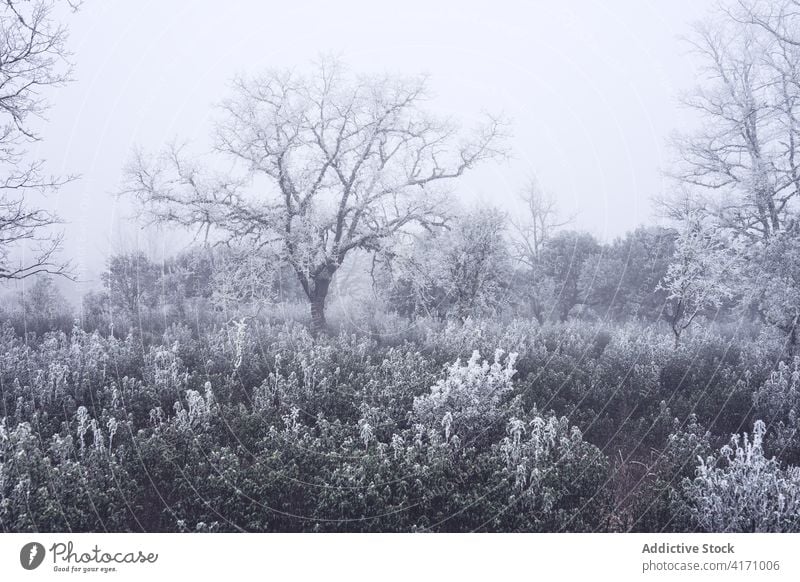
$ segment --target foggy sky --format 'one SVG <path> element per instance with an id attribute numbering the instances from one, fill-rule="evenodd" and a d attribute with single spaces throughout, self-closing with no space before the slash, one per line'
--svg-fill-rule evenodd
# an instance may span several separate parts
<path id="1" fill-rule="evenodd" d="M 270 67 L 305 67 L 323 52 L 337 54 L 354 72 L 428 73 L 435 102 L 431 105 L 469 125 L 484 111 L 506 114 L 512 121 L 511 161 L 490 165 L 465 178 L 457 188 L 459 198 L 494 203 L 508 208 L 531 174 L 556 196 L 565 213 L 579 212 L 576 225 L 608 241 L 641 223 L 654 222 L 650 200 L 670 186 L 662 176 L 670 155 L 665 142 L 670 133 L 691 123 L 690 113 L 679 107 L 677 97 L 695 84 L 693 64 L 680 37 L 712 4 L 688 0 L 599 0 L 488 2 L 409 0 L 395 3 L 338 1 L 258 2 L 254 0 L 209 1 L 87 0 L 79 13 L 69 18 L 76 81 L 54 93 L 42 144 L 35 153 L 48 159 L 51 171 L 82 175 L 46 202 L 67 222 L 65 255 L 73 257 L 80 277 L 93 287 L 108 253 L 140 247 L 157 257 L 180 251 L 181 236 L 154 237 L 131 222 L 129 206 L 116 198 L 124 166 L 136 145 L 153 152 L 175 138 L 207 145 L 218 102 L 228 94 L 228 82 L 237 73 L 256 73 Z"/>

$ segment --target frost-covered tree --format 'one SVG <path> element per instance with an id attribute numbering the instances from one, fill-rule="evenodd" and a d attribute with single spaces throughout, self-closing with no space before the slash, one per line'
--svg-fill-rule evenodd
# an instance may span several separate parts
<path id="1" fill-rule="evenodd" d="M 737 247 L 720 235 L 719 231 L 704 225 L 701 219 L 691 216 L 686 218 L 675 244 L 675 255 L 658 287 L 667 293 L 667 304 L 664 313 L 673 333 L 676 348 L 678 347 L 682 334 L 700 316 L 721 306 L 725 300 L 732 298 L 735 292 L 731 282 L 738 267 L 740 258 Z"/>
<path id="2" fill-rule="evenodd" d="M 533 315 L 542 324 L 548 313 L 552 313 L 555 282 L 545 271 L 542 258 L 546 245 L 558 230 L 571 222 L 573 217 L 564 218 L 560 215 L 555 197 L 543 189 L 536 180 L 532 179 L 520 195 L 520 199 L 523 204 L 523 209 L 520 215 L 511 219 L 512 230 L 511 235 L 511 251 L 513 258 L 522 268 L 523 295 L 530 307 Z"/>
<path id="3" fill-rule="evenodd" d="M 59 221 L 54 214 L 31 203 L 32 193 L 51 191 L 71 179 L 46 175 L 43 160 L 31 159 L 27 147 L 41 139 L 36 126 L 49 106 L 45 96 L 48 89 L 63 85 L 69 78 L 71 66 L 66 46 L 67 28 L 58 21 L 58 13 L 62 6 L 75 9 L 78 3 L 59 0 L 6 0 L 0 4 L 0 279 L 20 279 L 40 273 L 66 274 L 69 266 L 56 257 L 62 242 L 62 235 L 52 229 Z"/>
<path id="4" fill-rule="evenodd" d="M 443 278 L 447 281 L 448 291 L 453 300 L 456 315 L 461 319 L 478 314 L 495 313 L 499 310 L 502 293 L 508 284 L 509 268 L 508 251 L 504 237 L 506 222 L 506 215 L 494 208 L 479 208 L 457 221 L 450 233 L 450 242 L 443 251 Z"/>
<path id="5" fill-rule="evenodd" d="M 398 254 L 395 259 L 397 274 L 393 294 L 399 312 L 419 312 L 444 317 L 450 316 L 463 320 L 468 317 L 497 313 L 501 306 L 503 294 L 507 292 L 510 275 L 510 259 L 505 239 L 506 216 L 498 210 L 491 208 L 478 208 L 452 220 L 449 227 L 420 237 L 405 255 Z"/>
<path id="6" fill-rule="evenodd" d="M 572 222 L 572 217 L 561 218 L 555 197 L 543 189 L 536 180 L 532 178 L 519 197 L 523 205 L 523 210 L 520 216 L 514 218 L 510 221 L 513 227 L 512 245 L 516 259 L 532 269 L 536 268 L 545 244 L 557 230 Z"/>
<path id="7" fill-rule="evenodd" d="M 427 81 L 389 76 L 352 76 L 338 63 L 324 59 L 310 77 L 287 71 L 276 71 L 235 81 L 233 96 L 223 103 L 224 117 L 217 130 L 217 150 L 242 163 L 248 174 L 243 178 L 205 174 L 198 165 L 186 160 L 176 148 L 152 162 L 139 155 L 128 168 L 126 190 L 141 201 L 146 212 L 157 221 L 176 223 L 211 233 L 212 227 L 224 238 L 270 251 L 292 268 L 310 303 L 313 329 L 318 332 L 325 328 L 325 303 L 334 276 L 352 251 L 378 252 L 400 232 L 415 228 L 431 228 L 444 222 L 441 184 L 459 177 L 483 161 L 501 155 L 502 124 L 492 117 L 471 135 L 462 135 L 454 123 L 436 118 L 424 110 Z"/>
<path id="8" fill-rule="evenodd" d="M 690 41 L 702 65 L 698 87 L 685 100 L 686 105 L 698 114 L 701 123 L 696 131 L 676 138 L 678 161 L 672 171 L 679 182 L 680 197 L 670 199 L 664 204 L 668 214 L 682 222 L 688 216 L 698 217 L 724 239 L 735 242 L 743 266 L 738 273 L 738 295 L 745 299 L 750 313 L 785 331 L 793 350 L 796 343 L 797 318 L 792 260 L 792 231 L 797 218 L 800 195 L 800 158 L 798 154 L 800 119 L 800 22 L 795 0 L 739 0 L 718 10 L 710 20 L 698 26 Z"/>
<path id="9" fill-rule="evenodd" d="M 797 156 L 798 107 L 800 94 L 800 69 L 797 65 L 800 48 L 747 21 L 738 10 L 721 12 L 717 19 L 698 26 L 690 41 L 703 66 L 700 76 L 701 85 L 685 99 L 686 105 L 698 113 L 703 122 L 701 128 L 694 133 L 678 137 L 676 143 L 680 161 L 673 172 L 683 185 L 691 189 L 694 206 L 719 226 L 755 242 L 765 240 L 782 229 L 800 191 L 800 161 Z M 780 19 L 781 26 L 790 26 L 794 29 L 799 21 L 786 15 Z"/>
<path id="10" fill-rule="evenodd" d="M 636 317 L 652 321 L 661 320 L 666 301 L 666 293 L 658 287 L 666 273 L 675 251 L 674 247 L 677 234 L 673 229 L 658 227 L 640 227 L 603 248 L 597 267 L 592 271 L 585 271 L 590 280 L 583 283 L 590 288 L 590 302 L 599 313 L 620 320 Z"/>
<path id="11" fill-rule="evenodd" d="M 73 324 L 72 308 L 52 278 L 45 275 L 41 275 L 32 279 L 28 278 L 21 286 L 20 292 L 16 299 L 16 310 L 12 306 L 11 314 L 15 316 L 15 326 L 23 333 L 35 333 L 39 335 L 54 329 L 64 329 L 69 330 Z"/>
<path id="12" fill-rule="evenodd" d="M 69 305 L 61 292 L 55 284 L 52 278 L 45 276 L 37 277 L 31 286 L 23 290 L 19 297 L 19 301 L 26 315 L 31 316 L 35 316 L 43 320 L 54 319 L 64 313 L 69 313 Z"/>
<path id="13" fill-rule="evenodd" d="M 101 275 L 102 282 L 109 295 L 111 305 L 114 309 L 132 315 L 137 314 L 141 308 L 148 307 L 152 309 L 158 302 L 160 292 L 159 279 L 162 273 L 162 267 L 152 260 L 142 251 L 129 253 L 123 253 L 112 256 L 108 259 L 107 268 Z"/>
<path id="14" fill-rule="evenodd" d="M 220 247 L 214 254 L 215 261 L 211 285 L 214 303 L 226 310 L 236 310 L 245 305 L 257 311 L 267 306 L 287 302 L 300 301 L 302 293 L 294 275 L 286 265 L 275 265 L 275 257 L 267 253 L 258 253 L 247 247 Z"/>
<path id="15" fill-rule="evenodd" d="M 592 286 L 593 286 L 601 249 L 596 239 L 589 233 L 573 231 L 563 231 L 553 236 L 543 247 L 539 267 L 540 276 L 543 281 L 549 282 L 551 297 L 543 297 L 540 302 L 547 301 L 551 307 L 548 317 L 565 322 L 576 310 L 588 305 Z M 542 292 L 541 287 L 536 290 Z"/>
<path id="16" fill-rule="evenodd" d="M 783 332 L 787 341 L 788 352 L 795 352 L 800 341 L 797 330 L 800 323 L 800 239 L 800 225 L 792 220 L 782 231 L 773 236 L 765 246 L 752 252 L 759 276 L 753 279 L 747 287 L 749 298 L 756 306 L 763 321 Z"/>

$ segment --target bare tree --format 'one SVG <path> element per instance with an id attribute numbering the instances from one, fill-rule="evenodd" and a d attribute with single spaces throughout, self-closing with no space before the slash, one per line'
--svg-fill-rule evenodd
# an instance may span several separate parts
<path id="1" fill-rule="evenodd" d="M 524 214 L 519 218 L 514 218 L 510 220 L 515 235 L 512 241 L 515 259 L 531 268 L 535 268 L 540 259 L 542 250 L 546 241 L 551 237 L 554 231 L 573 222 L 574 217 L 560 218 L 556 200 L 551 194 L 543 190 L 536 179 L 531 179 L 526 187 L 520 195 L 520 199 L 524 205 Z"/>
<path id="2" fill-rule="evenodd" d="M 786 262 L 782 269 L 791 269 L 789 256 L 783 254 L 787 232 L 790 239 L 800 205 L 800 51 L 800 6 L 796 0 L 737 0 L 718 11 L 713 19 L 697 28 L 691 43 L 705 67 L 701 71 L 702 86 L 686 99 L 686 104 L 699 113 L 703 123 L 699 130 L 676 140 L 680 160 L 673 174 L 680 180 L 679 196 L 673 196 L 664 205 L 668 215 L 680 222 L 686 222 L 684 217 L 700 217 L 703 224 L 725 235 L 720 238 L 736 245 L 739 261 L 748 267 L 740 269 L 741 277 L 734 278 L 738 297 L 748 299 L 752 305 L 770 306 L 768 313 L 760 315 L 783 326 L 794 342 L 794 327 L 792 309 L 775 284 L 765 285 L 763 280 L 765 269 L 775 268 L 781 255 Z M 676 309 L 672 314 L 678 327 L 684 320 L 689 326 L 697 310 L 687 308 L 679 282 L 689 283 L 689 299 L 700 297 L 693 279 L 702 265 L 711 266 L 706 259 L 696 257 L 688 264 L 674 263 L 671 273 L 674 279 L 672 297 Z M 775 311 L 785 307 L 787 320 Z M 720 249 L 706 249 L 713 255 Z"/>
<path id="3" fill-rule="evenodd" d="M 317 333 L 326 327 L 325 303 L 333 277 L 352 250 L 378 251 L 400 232 L 412 227 L 432 228 L 444 222 L 443 191 L 436 185 L 459 177 L 484 160 L 502 155 L 503 123 L 492 117 L 470 137 L 460 135 L 455 124 L 428 116 L 421 107 L 426 97 L 426 79 L 405 79 L 388 76 L 351 78 L 336 61 L 322 60 L 311 78 L 286 71 L 272 71 L 262 76 L 235 81 L 233 97 L 222 104 L 225 116 L 217 130 L 217 150 L 245 164 L 247 179 L 204 175 L 174 149 L 154 161 L 138 156 L 128 169 L 126 191 L 140 199 L 144 211 L 157 221 L 195 227 L 209 235 L 212 227 L 226 239 L 275 250 L 277 259 L 290 264 L 310 302 L 313 328 Z"/>
<path id="4" fill-rule="evenodd" d="M 524 206 L 524 213 L 519 217 L 509 220 L 512 226 L 511 241 L 512 258 L 526 269 L 530 278 L 526 291 L 533 314 L 541 325 L 544 321 L 547 313 L 552 307 L 546 299 L 553 294 L 555 284 L 542 270 L 542 254 L 546 244 L 557 230 L 573 222 L 575 216 L 561 217 L 555 197 L 543 190 L 535 178 L 530 180 L 520 196 Z"/>
<path id="5" fill-rule="evenodd" d="M 57 217 L 43 209 L 31 207 L 25 196 L 30 191 L 48 192 L 71 179 L 44 175 L 42 160 L 29 160 L 26 146 L 41 139 L 34 127 L 49 106 L 43 95 L 44 89 L 63 85 L 69 78 L 71 68 L 66 47 L 67 29 L 56 21 L 54 14 L 61 3 L 75 10 L 79 3 L 54 0 L 4 0 L 0 5 L 0 132 L 0 248 L 0 279 L 19 279 L 40 273 L 67 274 L 67 264 L 58 261 L 56 255 L 62 244 L 62 235 L 51 228 L 59 222 Z M 19 243 L 27 244 L 25 255 L 17 259 Z"/>
<path id="6" fill-rule="evenodd" d="M 782 229 L 795 201 L 800 195 L 800 159 L 797 154 L 799 124 L 797 115 L 800 104 L 800 47 L 786 40 L 796 26 L 791 24 L 786 9 L 793 2 L 775 3 L 768 16 L 759 9 L 760 2 L 741 2 L 739 10 L 723 12 L 717 20 L 698 26 L 691 43 L 704 65 L 702 72 L 705 83 L 684 100 L 686 105 L 700 113 L 703 127 L 693 134 L 675 139 L 680 161 L 674 173 L 693 194 L 695 209 L 714 219 L 718 226 L 744 236 L 751 242 L 763 242 Z"/>

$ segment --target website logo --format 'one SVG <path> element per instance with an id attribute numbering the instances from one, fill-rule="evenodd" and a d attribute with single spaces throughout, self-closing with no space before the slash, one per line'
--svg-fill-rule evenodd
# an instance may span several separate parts
<path id="1" fill-rule="evenodd" d="M 35 542 L 30 542 L 23 546 L 20 552 L 20 562 L 23 568 L 27 570 L 33 570 L 41 565 L 45 557 L 45 549 L 42 544 Z"/>

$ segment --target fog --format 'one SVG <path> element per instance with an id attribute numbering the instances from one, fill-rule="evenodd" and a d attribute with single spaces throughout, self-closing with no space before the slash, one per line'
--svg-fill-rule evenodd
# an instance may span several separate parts
<path id="1" fill-rule="evenodd" d="M 684 0 L 667 3 L 651 1 L 497 2 L 489 13 L 482 2 L 403 2 L 388 19 L 385 7 L 368 2 L 296 2 L 281 4 L 234 1 L 222 3 L 203 0 L 192 2 L 88 2 L 69 20 L 76 81 L 52 94 L 52 105 L 37 154 L 47 159 L 51 170 L 81 175 L 45 203 L 66 221 L 65 255 L 73 257 L 83 287 L 95 286 L 108 252 L 139 247 L 154 255 L 173 253 L 186 239 L 173 233 L 165 237 L 134 224 L 130 207 L 117 197 L 122 170 L 135 146 L 151 152 L 176 139 L 193 143 L 198 152 L 207 147 L 217 104 L 227 93 L 229 81 L 236 73 L 254 73 L 270 67 L 306 67 L 322 53 L 338 55 L 352 71 L 428 74 L 434 97 L 431 108 L 469 124 L 485 111 L 506 115 L 512 122 L 511 160 L 485 166 L 459 183 L 456 196 L 467 203 L 484 200 L 513 210 L 515 197 L 531 175 L 556 196 L 564 213 L 577 213 L 576 225 L 607 241 L 641 223 L 655 221 L 651 200 L 671 186 L 662 175 L 670 156 L 666 143 L 669 133 L 692 122 L 677 97 L 694 85 L 694 68 L 680 37 L 711 5 Z"/>

